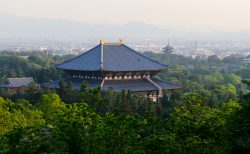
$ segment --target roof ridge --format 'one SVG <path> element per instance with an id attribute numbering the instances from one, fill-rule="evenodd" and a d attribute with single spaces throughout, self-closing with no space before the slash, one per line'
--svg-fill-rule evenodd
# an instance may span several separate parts
<path id="1" fill-rule="evenodd" d="M 162 89 L 162 87 L 156 83 L 150 78 L 148 77 L 143 78 L 145 79 L 151 83 L 153 85 L 159 89 Z"/>
<path id="2" fill-rule="evenodd" d="M 103 62 L 104 62 L 103 59 L 104 61 L 103 56 L 104 56 L 103 47 L 104 44 L 101 44 L 100 58 L 100 70 L 104 69 L 103 68 L 103 64 L 104 66 Z"/>
<path id="3" fill-rule="evenodd" d="M 116 42 L 108 42 L 103 44 L 104 45 L 123 45 L 119 42 L 120 43 Z"/>
<path id="4" fill-rule="evenodd" d="M 152 80 L 154 80 L 158 81 L 163 82 L 174 85 L 175 86 L 182 86 L 180 84 L 171 82 L 157 78 L 153 77 Z"/>
<path id="5" fill-rule="evenodd" d="M 159 97 L 162 97 L 163 96 L 162 89 L 163 89 L 160 85 L 156 83 L 151 79 L 148 77 L 144 78 L 156 87 L 158 88 L 159 92 Z"/>

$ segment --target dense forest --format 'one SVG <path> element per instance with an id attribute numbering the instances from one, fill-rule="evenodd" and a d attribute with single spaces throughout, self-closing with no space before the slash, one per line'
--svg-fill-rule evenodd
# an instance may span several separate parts
<path id="1" fill-rule="evenodd" d="M 32 84 L 22 91 L 18 92 L 0 89 L 0 153 L 101 153 L 250 153 L 250 95 L 248 90 L 250 85 L 250 67 L 243 64 L 244 57 L 232 56 L 221 59 L 215 56 L 211 56 L 206 59 L 198 58 L 194 59 L 172 54 L 160 54 L 146 53 L 146 55 L 169 66 L 168 70 L 160 73 L 155 77 L 183 85 L 182 89 L 167 93 L 157 102 L 153 102 L 141 94 L 124 91 L 120 93 L 110 91 L 102 91 L 98 88 L 94 89 L 89 88 L 86 82 L 83 82 L 81 89 L 77 90 L 73 89 L 70 83 L 60 82 L 60 88 L 55 90 L 47 87 L 38 87 Z M 38 53 L 17 53 L 1 52 L 0 57 L 0 83 L 5 81 L 6 77 L 18 77 L 31 76 L 39 84 L 65 78 L 67 75 L 56 69 L 55 65 L 72 57 L 70 56 L 49 56 Z"/>

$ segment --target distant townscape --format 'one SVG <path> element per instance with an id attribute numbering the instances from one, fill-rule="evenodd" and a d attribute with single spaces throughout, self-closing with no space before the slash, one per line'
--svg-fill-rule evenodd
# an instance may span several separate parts
<path id="1" fill-rule="evenodd" d="M 210 56 L 215 55 L 222 59 L 225 57 L 233 55 L 240 56 L 246 56 L 250 54 L 250 44 L 248 40 L 243 41 L 241 40 L 226 40 L 222 41 L 220 40 L 216 41 L 194 40 L 172 40 L 171 38 L 168 43 L 168 39 L 155 40 L 153 39 L 140 39 L 134 40 L 132 39 L 127 41 L 131 46 L 135 50 L 142 53 L 148 52 L 159 53 L 163 52 L 163 48 L 169 44 L 173 49 L 173 54 L 180 55 L 193 58 L 206 58 Z M 97 42 L 97 39 L 83 40 L 69 40 L 60 39 L 62 40 L 50 39 L 21 40 L 9 39 L 0 39 L 0 51 L 19 52 L 39 52 L 47 54 L 58 55 L 78 55 L 90 49 L 94 45 L 93 42 Z"/>

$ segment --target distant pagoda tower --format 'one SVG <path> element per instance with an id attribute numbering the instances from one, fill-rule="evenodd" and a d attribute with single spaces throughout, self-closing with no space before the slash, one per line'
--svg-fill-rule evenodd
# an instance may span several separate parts
<path id="1" fill-rule="evenodd" d="M 152 98 L 156 98 L 161 97 L 164 91 L 168 90 L 172 90 L 180 88 L 180 86 L 153 78 L 153 76 L 162 70 L 166 70 L 167 66 L 151 59 L 135 51 L 128 46 L 124 45 L 124 42 L 121 38 L 119 43 L 105 43 L 101 39 L 100 44 L 86 52 L 70 60 L 66 61 L 61 64 L 57 65 L 57 68 L 62 70 L 69 74 L 71 77 L 63 81 L 69 82 L 68 81 L 72 82 L 73 88 L 78 89 L 84 81 L 88 82 L 89 87 L 92 88 L 100 87 L 102 91 L 103 90 L 107 90 L 111 88 L 114 91 L 119 92 L 123 90 L 127 91 L 136 92 L 142 92 L 146 94 Z M 59 81 L 55 81 L 48 84 L 55 88 L 59 88 Z"/>
<path id="2" fill-rule="evenodd" d="M 168 45 L 167 46 L 163 48 L 163 52 L 170 54 L 173 52 L 174 52 L 174 48 L 170 46 L 170 42 L 168 38 Z"/>

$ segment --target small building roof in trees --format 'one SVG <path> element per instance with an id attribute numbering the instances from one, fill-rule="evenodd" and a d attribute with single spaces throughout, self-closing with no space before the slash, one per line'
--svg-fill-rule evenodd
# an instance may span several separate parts
<path id="1" fill-rule="evenodd" d="M 32 77 L 24 77 L 22 78 L 7 78 L 7 81 L 5 85 L 6 87 L 15 88 L 27 86 L 35 81 L 33 79 Z"/>
<path id="2" fill-rule="evenodd" d="M 65 70 L 82 71 L 110 71 L 114 72 L 121 71 L 157 71 L 162 70 L 167 68 L 167 66 L 149 58 L 139 53 L 127 46 L 123 44 L 123 41 L 119 43 L 104 43 L 102 40 L 101 43 L 95 47 L 84 53 L 72 59 L 61 64 L 57 65 L 57 68 Z"/>

